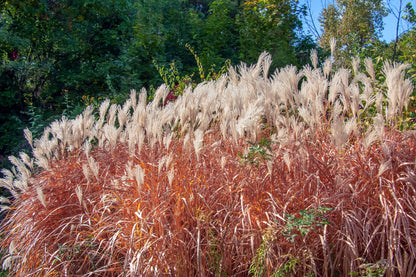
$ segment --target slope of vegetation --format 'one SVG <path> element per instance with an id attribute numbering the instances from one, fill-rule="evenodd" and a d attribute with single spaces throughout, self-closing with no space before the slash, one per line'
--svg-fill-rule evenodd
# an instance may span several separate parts
<path id="1" fill-rule="evenodd" d="M 170 89 L 164 85 L 158 88 L 151 103 L 147 103 L 147 91 L 136 92 L 121 106 L 104 101 L 96 112 L 91 106 L 75 119 L 63 118 L 52 123 L 39 139 L 33 141 L 30 131 L 25 130 L 25 135 L 32 148 L 33 158 L 23 153 L 17 158 L 10 158 L 15 168 L 11 171 L 3 170 L 2 185 L 11 191 L 14 200 L 3 208 L 10 210 L 2 230 L 2 250 L 7 251 L 2 264 L 17 276 L 146 276 L 150 275 L 203 276 L 344 276 L 359 275 L 413 276 L 416 272 L 416 163 L 416 133 L 408 131 L 407 108 L 414 87 L 404 76 L 406 65 L 385 63 L 383 67 L 383 83 L 376 79 L 371 58 L 355 62 L 354 73 L 344 69 L 332 71 L 332 58 L 326 60 L 323 68 L 319 68 L 316 53 L 312 51 L 312 65 L 299 69 L 289 66 L 277 70 L 269 77 L 271 56 L 263 52 L 256 65 L 233 67 L 217 80 L 201 83 L 194 88 L 188 87 L 175 101 L 165 101 Z"/>

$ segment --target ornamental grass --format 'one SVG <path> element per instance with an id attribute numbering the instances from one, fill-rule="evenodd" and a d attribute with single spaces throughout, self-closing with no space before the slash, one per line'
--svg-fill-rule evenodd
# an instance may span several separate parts
<path id="1" fill-rule="evenodd" d="M 133 92 L 122 107 L 105 100 L 97 111 L 89 107 L 75 119 L 63 118 L 47 127 L 42 137 L 33 141 L 29 130 L 25 130 L 25 135 L 33 150 L 32 158 L 24 153 L 9 160 L 15 165 L 12 171 L 4 170 L 0 184 L 11 192 L 12 199 L 2 198 L 3 208 L 8 212 L 1 229 L 4 268 L 9 270 L 11 276 L 360 276 L 415 276 L 416 269 L 416 135 L 407 119 L 407 110 L 413 89 L 411 81 L 405 78 L 406 65 L 385 62 L 382 81 L 376 80 L 371 59 L 366 59 L 363 65 L 355 59 L 353 73 L 346 69 L 332 70 L 332 59 L 326 60 L 322 68 L 318 67 L 316 57 L 312 52 L 313 67 L 299 69 L 291 65 L 269 74 L 271 56 L 264 52 L 256 65 L 232 68 L 216 81 L 204 82 L 193 88 L 189 87 L 175 101 L 165 102 L 170 89 L 161 85 L 150 104 L 146 102 L 146 91 Z"/>

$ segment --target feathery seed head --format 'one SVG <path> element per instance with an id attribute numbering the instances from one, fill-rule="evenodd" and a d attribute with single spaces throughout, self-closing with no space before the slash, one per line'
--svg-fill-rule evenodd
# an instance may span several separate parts
<path id="1" fill-rule="evenodd" d="M 348 87 L 350 88 L 349 92 L 350 90 L 351 109 L 353 116 L 355 117 L 357 116 L 360 104 L 360 89 L 357 84 L 356 86 L 355 84 Z"/>
<path id="2" fill-rule="evenodd" d="M 166 84 L 162 84 L 164 85 L 159 86 L 154 95 L 154 98 L 152 102 L 151 103 L 151 107 L 153 111 L 159 110 L 158 109 L 158 107 L 161 100 L 163 104 L 164 102 L 164 101 L 169 92 L 169 88 Z"/>
<path id="3" fill-rule="evenodd" d="M 187 132 L 183 140 L 183 148 L 186 149 L 188 144 L 190 140 L 190 132 Z"/>
<path id="4" fill-rule="evenodd" d="M 33 170 L 33 159 L 32 159 L 24 152 L 20 152 L 19 155 L 21 159 L 24 163 L 25 165 L 29 167 L 30 170 Z"/>
<path id="5" fill-rule="evenodd" d="M 374 130 L 375 130 L 377 134 L 377 138 L 380 140 L 382 140 L 385 134 L 385 121 L 382 115 L 383 114 L 378 114 L 373 118 L 374 124 Z"/>
<path id="6" fill-rule="evenodd" d="M 360 59 L 357 55 L 357 57 L 353 57 L 352 60 L 352 64 L 353 70 L 355 75 L 358 75 L 359 73 Z"/>
<path id="7" fill-rule="evenodd" d="M 170 145 L 174 136 L 174 133 L 169 133 L 169 134 L 163 137 L 163 145 L 165 146 L 166 150 L 169 150 Z"/>
<path id="8" fill-rule="evenodd" d="M 173 166 L 169 171 L 167 175 L 169 184 L 171 187 L 175 176 L 175 170 Z"/>
<path id="9" fill-rule="evenodd" d="M 90 170 L 87 164 L 83 164 L 82 168 L 83 172 L 84 175 L 87 180 L 88 184 L 90 181 Z"/>
<path id="10" fill-rule="evenodd" d="M 131 103 L 131 99 L 128 99 L 125 103 L 121 109 L 120 105 L 118 108 L 117 117 L 119 125 L 119 128 L 123 128 L 124 126 L 124 125 L 129 118 L 130 114 L 129 111 L 131 107 L 132 101 Z"/>
<path id="11" fill-rule="evenodd" d="M 83 203 L 83 196 L 82 187 L 79 185 L 77 185 L 77 187 L 75 189 L 76 194 L 80 204 L 81 206 Z"/>
<path id="12" fill-rule="evenodd" d="M 376 79 L 374 68 L 374 66 L 372 58 L 368 57 L 364 59 L 364 61 L 367 73 L 368 73 L 373 81 L 377 80 Z"/>
<path id="13" fill-rule="evenodd" d="M 105 117 L 107 111 L 109 106 L 110 106 L 110 101 L 111 100 L 107 99 L 106 100 L 102 102 L 99 108 L 99 115 L 101 120 L 104 121 Z"/>
<path id="14" fill-rule="evenodd" d="M 135 179 L 137 183 L 137 188 L 139 193 L 141 191 L 141 187 L 144 182 L 144 171 L 140 165 L 136 165 L 136 167 L 134 169 L 134 173 Z"/>
<path id="15" fill-rule="evenodd" d="M 33 152 L 35 157 L 35 164 L 42 168 L 46 170 L 50 169 L 50 165 L 48 159 L 44 156 L 42 151 L 33 150 L 35 151 Z M 40 154 L 37 154 L 38 153 Z"/>
<path id="16" fill-rule="evenodd" d="M 330 40 L 330 43 L 331 55 L 333 59 L 335 56 L 336 40 L 333 36 Z"/>
<path id="17" fill-rule="evenodd" d="M 1 172 L 3 176 L 0 180 L 4 186 L 8 188 L 8 187 L 12 187 L 13 181 L 15 177 L 15 175 L 10 170 L 6 169 L 2 168 L 4 169 L 1 169 Z"/>
<path id="18" fill-rule="evenodd" d="M 10 210 L 11 208 L 10 206 L 11 202 L 8 198 L 1 196 L 0 199 L 0 212 L 7 211 L 5 210 Z M 0 182 L 1 184 L 1 180 L 0 178 Z"/>
<path id="19" fill-rule="evenodd" d="M 399 64 L 395 62 L 393 63 L 386 61 L 383 66 L 383 73 L 386 79 L 387 91 L 387 98 L 389 103 L 386 115 L 388 121 L 393 121 L 396 115 L 401 113 L 403 108 L 407 103 L 413 89 L 413 85 L 412 85 L 410 80 L 405 79 L 405 70 L 411 66 L 408 64 Z"/>
<path id="20" fill-rule="evenodd" d="M 346 122 L 345 126 L 345 130 L 346 134 L 348 137 L 352 134 L 357 134 L 358 136 L 358 126 L 357 119 L 356 117 L 352 117 Z"/>
<path id="21" fill-rule="evenodd" d="M 288 169 L 288 171 L 291 171 L 291 165 L 292 161 L 291 154 L 290 155 L 289 151 L 285 151 L 283 154 L 283 159 Z"/>
<path id="22" fill-rule="evenodd" d="M 109 109 L 107 116 L 107 125 L 109 125 L 114 126 L 116 117 L 116 114 L 118 109 L 118 105 L 116 104 L 112 104 Z"/>
<path id="23" fill-rule="evenodd" d="M 333 63 L 331 59 L 329 58 L 327 58 L 324 63 L 323 66 L 323 70 L 325 78 L 327 78 L 328 79 L 332 70 L 332 63 Z"/>
<path id="24" fill-rule="evenodd" d="M 92 146 L 89 140 L 86 140 L 84 143 L 83 147 L 87 158 L 89 158 L 89 156 Z"/>
<path id="25" fill-rule="evenodd" d="M 99 178 L 99 164 L 95 161 L 93 157 L 90 156 L 88 159 L 88 164 L 93 174 L 98 181 Z"/>
<path id="26" fill-rule="evenodd" d="M 82 118 L 83 118 L 81 126 L 82 126 L 81 132 L 82 134 L 81 139 L 80 137 L 81 143 L 82 143 L 85 138 L 90 137 L 91 137 L 92 133 L 91 134 L 95 121 L 95 117 L 93 114 L 94 110 L 94 106 L 91 105 L 87 107 L 82 114 Z"/>
<path id="27" fill-rule="evenodd" d="M 14 156 L 9 156 L 8 158 L 10 162 L 14 165 L 16 169 L 19 174 L 23 174 L 28 172 L 28 170 L 23 162 L 19 159 Z"/>
<path id="28" fill-rule="evenodd" d="M 28 141 L 29 145 L 33 148 L 33 140 L 31 131 L 27 128 L 25 128 L 24 131 L 24 136 L 27 141 Z"/>
<path id="29" fill-rule="evenodd" d="M 109 142 L 111 147 L 114 149 L 116 146 L 118 137 L 121 130 L 117 128 L 112 124 L 111 125 L 107 124 L 105 124 L 102 128 L 103 133 L 105 137 Z"/>
<path id="30" fill-rule="evenodd" d="M 384 97 L 382 93 L 378 91 L 375 97 L 375 100 L 377 112 L 378 114 L 382 114 L 383 112 L 383 103 Z"/>
<path id="31" fill-rule="evenodd" d="M 379 177 L 388 170 L 390 170 L 392 166 L 391 160 L 387 160 L 385 161 L 380 165 L 379 169 L 378 174 L 377 176 Z"/>
<path id="32" fill-rule="evenodd" d="M 131 89 L 130 91 L 130 95 L 131 105 L 134 111 L 136 109 L 137 101 L 137 94 L 135 89 Z"/>
<path id="33" fill-rule="evenodd" d="M 334 142 L 335 145 L 339 152 L 341 150 L 347 141 L 349 137 L 349 136 L 348 132 L 347 132 L 343 117 L 337 117 L 339 118 L 335 118 L 331 126 L 331 132 Z"/>
<path id="34" fill-rule="evenodd" d="M 193 143 L 196 155 L 199 161 L 199 157 L 200 151 L 201 151 L 203 147 L 204 133 L 203 131 L 198 129 L 194 132 L 195 136 Z"/>
<path id="35" fill-rule="evenodd" d="M 147 101 L 147 90 L 144 88 L 143 87 L 140 91 L 139 96 L 139 100 L 137 104 L 137 107 L 142 107 L 144 109 L 146 107 Z"/>
<path id="36" fill-rule="evenodd" d="M 222 170 L 223 168 L 223 171 L 227 162 L 227 160 L 225 156 L 222 156 L 221 159 L 221 163 L 220 161 L 221 167 Z"/>
<path id="37" fill-rule="evenodd" d="M 37 197 L 38 199 L 45 208 L 47 208 L 45 195 L 44 195 L 43 191 L 41 187 L 37 187 L 36 192 L 37 190 Z"/>
<path id="38" fill-rule="evenodd" d="M 139 154 L 141 152 L 144 142 L 146 138 L 146 135 L 144 130 L 142 129 L 144 128 L 140 128 L 137 132 L 138 132 L 137 135 L 137 145 L 139 150 Z"/>
<path id="39" fill-rule="evenodd" d="M 166 160 L 166 156 L 164 156 L 159 160 L 158 165 L 158 173 L 160 174 L 161 171 L 164 165 Z"/>
<path id="40" fill-rule="evenodd" d="M 243 74 L 246 73 L 252 73 L 250 74 L 252 78 L 252 79 L 256 79 L 262 72 L 265 59 L 267 59 L 267 63 L 269 61 L 271 61 L 270 54 L 267 52 L 265 51 L 261 53 L 258 59 L 256 66 L 255 65 L 252 69 L 251 66 L 248 70 L 245 66 L 240 67 L 246 70 L 243 70 Z M 267 78 L 267 76 L 264 77 Z"/>
<path id="41" fill-rule="evenodd" d="M 272 64 L 272 58 L 270 54 L 266 55 L 263 61 L 263 76 L 265 81 L 269 80 L 268 79 L 268 76 L 271 64 Z"/>
<path id="42" fill-rule="evenodd" d="M 364 138 L 362 141 L 362 143 L 364 147 L 364 149 L 367 149 L 377 140 L 378 136 L 378 131 L 374 128 L 370 128 L 372 129 L 369 129 Z"/>
<path id="43" fill-rule="evenodd" d="M 170 153 L 167 157 L 166 155 L 165 164 L 166 169 L 168 169 L 173 159 L 173 153 Z"/>
<path id="44" fill-rule="evenodd" d="M 316 68 L 317 70 L 318 62 L 318 53 L 316 49 L 312 49 L 310 54 L 310 58 L 313 66 L 315 70 Z"/>

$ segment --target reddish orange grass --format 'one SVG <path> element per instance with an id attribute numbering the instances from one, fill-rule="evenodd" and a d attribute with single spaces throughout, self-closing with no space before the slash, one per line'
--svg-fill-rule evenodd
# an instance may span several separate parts
<path id="1" fill-rule="evenodd" d="M 384 87 L 364 73 L 354 72 L 353 77 L 346 68 L 333 73 L 307 67 L 300 71 L 290 66 L 275 72 L 272 78 L 267 78 L 271 60 L 267 53 L 262 53 L 256 66 L 240 65 L 238 74 L 233 68 L 217 81 L 201 84 L 193 90 L 189 88 L 174 102 L 161 106 L 169 90 L 163 86 L 156 91 L 154 101 L 146 104 L 146 93 L 133 93 L 122 107 L 103 101 L 96 119 L 91 106 L 82 115 L 71 121 L 64 119 L 53 123 L 41 138 L 33 143 L 30 131 L 24 133 L 32 147 L 37 169 L 27 155 L 21 154 L 21 160 L 11 157 L 16 172 L 2 171 L 5 175 L 0 184 L 9 189 L 15 197 L 1 230 L 4 267 L 9 268 L 11 276 L 312 276 L 347 276 L 356 275 L 415 276 L 416 269 L 416 133 L 408 131 L 399 132 L 395 128 L 408 126 L 400 118 L 413 89 L 412 81 L 403 78 L 406 65 L 385 63 L 383 70 L 387 81 Z M 366 60 L 366 71 L 372 73 L 370 60 Z"/>
<path id="2" fill-rule="evenodd" d="M 205 146 L 198 162 L 191 148 L 184 147 L 181 139 L 173 139 L 169 152 L 163 147 L 145 147 L 136 156 L 129 156 L 127 146 L 120 143 L 115 151 L 94 150 L 90 154 L 100 166 L 100 175 L 87 181 L 81 168 L 86 159 L 84 152 L 79 151 L 52 163 L 50 171 L 43 171 L 30 180 L 39 184 L 45 196 L 46 209 L 38 199 L 34 185 L 15 202 L 2 233 L 5 238 L 2 243 L 4 248 L 12 244 L 18 256 L 12 260 L 11 269 L 17 276 L 71 276 L 176 275 L 183 276 L 212 275 L 247 276 L 254 257 L 267 234 L 271 238 L 264 261 L 264 275 L 270 275 L 292 258 L 297 260 L 296 276 L 314 272 L 317 276 L 348 275 L 364 264 L 386 260 L 391 265 L 386 272 L 390 275 L 414 273 L 415 231 L 414 219 L 416 215 L 414 165 L 410 165 L 416 156 L 416 135 L 393 132 L 386 134 L 383 146 L 376 144 L 365 150 L 357 140 L 350 142 L 343 153 L 335 150 L 329 137 L 322 136 L 319 140 L 301 143 L 292 147 L 292 161 L 290 169 L 279 152 L 279 145 L 272 144 L 273 153 L 271 173 L 263 162 L 259 167 L 241 161 L 239 156 L 249 145 L 243 141 L 236 143 L 224 140 L 219 133 L 213 132 L 205 137 Z M 284 234 L 287 214 L 297 215 L 297 211 L 325 206 L 334 209 L 327 214 L 330 224 L 324 228 L 317 228 L 303 237 L 298 235 L 292 243 Z M 139 188 L 136 179 L 127 178 L 124 165 L 130 162 L 144 169 L 144 182 Z M 159 167 L 155 162 L 171 152 L 174 157 L 168 166 Z M 380 163 L 389 162 L 391 166 L 379 176 Z M 82 198 L 78 197 L 75 190 L 78 184 L 82 189 Z M 168 175 L 173 168 L 174 177 L 170 185 Z M 406 269 L 406 264 L 414 266 Z"/>

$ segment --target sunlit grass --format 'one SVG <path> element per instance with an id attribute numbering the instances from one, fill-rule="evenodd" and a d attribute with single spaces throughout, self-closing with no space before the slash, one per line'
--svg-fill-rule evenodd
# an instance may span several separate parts
<path id="1" fill-rule="evenodd" d="M 18 276 L 75 276 L 137 276 L 142 275 L 209 276 L 268 276 L 275 274 L 338 276 L 362 275 L 377 269 L 389 276 L 412 276 L 416 271 L 416 190 L 416 134 L 402 125 L 402 114 L 413 87 L 403 78 L 404 66 L 385 64 L 385 75 L 396 79 L 384 86 L 371 79 L 371 73 L 351 73 L 347 70 L 325 73 L 320 69 L 287 67 L 279 70 L 267 79 L 270 57 L 264 53 L 254 67 L 242 65 L 215 81 L 204 83 L 188 89 L 174 101 L 163 105 L 169 89 L 163 86 L 156 91 L 153 102 L 146 104 L 146 94 L 133 92 L 130 99 L 122 106 L 112 105 L 107 101 L 101 105 L 96 119 L 90 107 L 75 120 L 63 120 L 53 123 L 42 138 L 33 143 L 27 130 L 25 135 L 33 146 L 33 160 L 23 155 L 11 160 L 15 167 L 15 172 L 4 171 L 2 185 L 10 190 L 15 198 L 3 229 L 2 249 L 8 250 L 2 264 Z"/>

